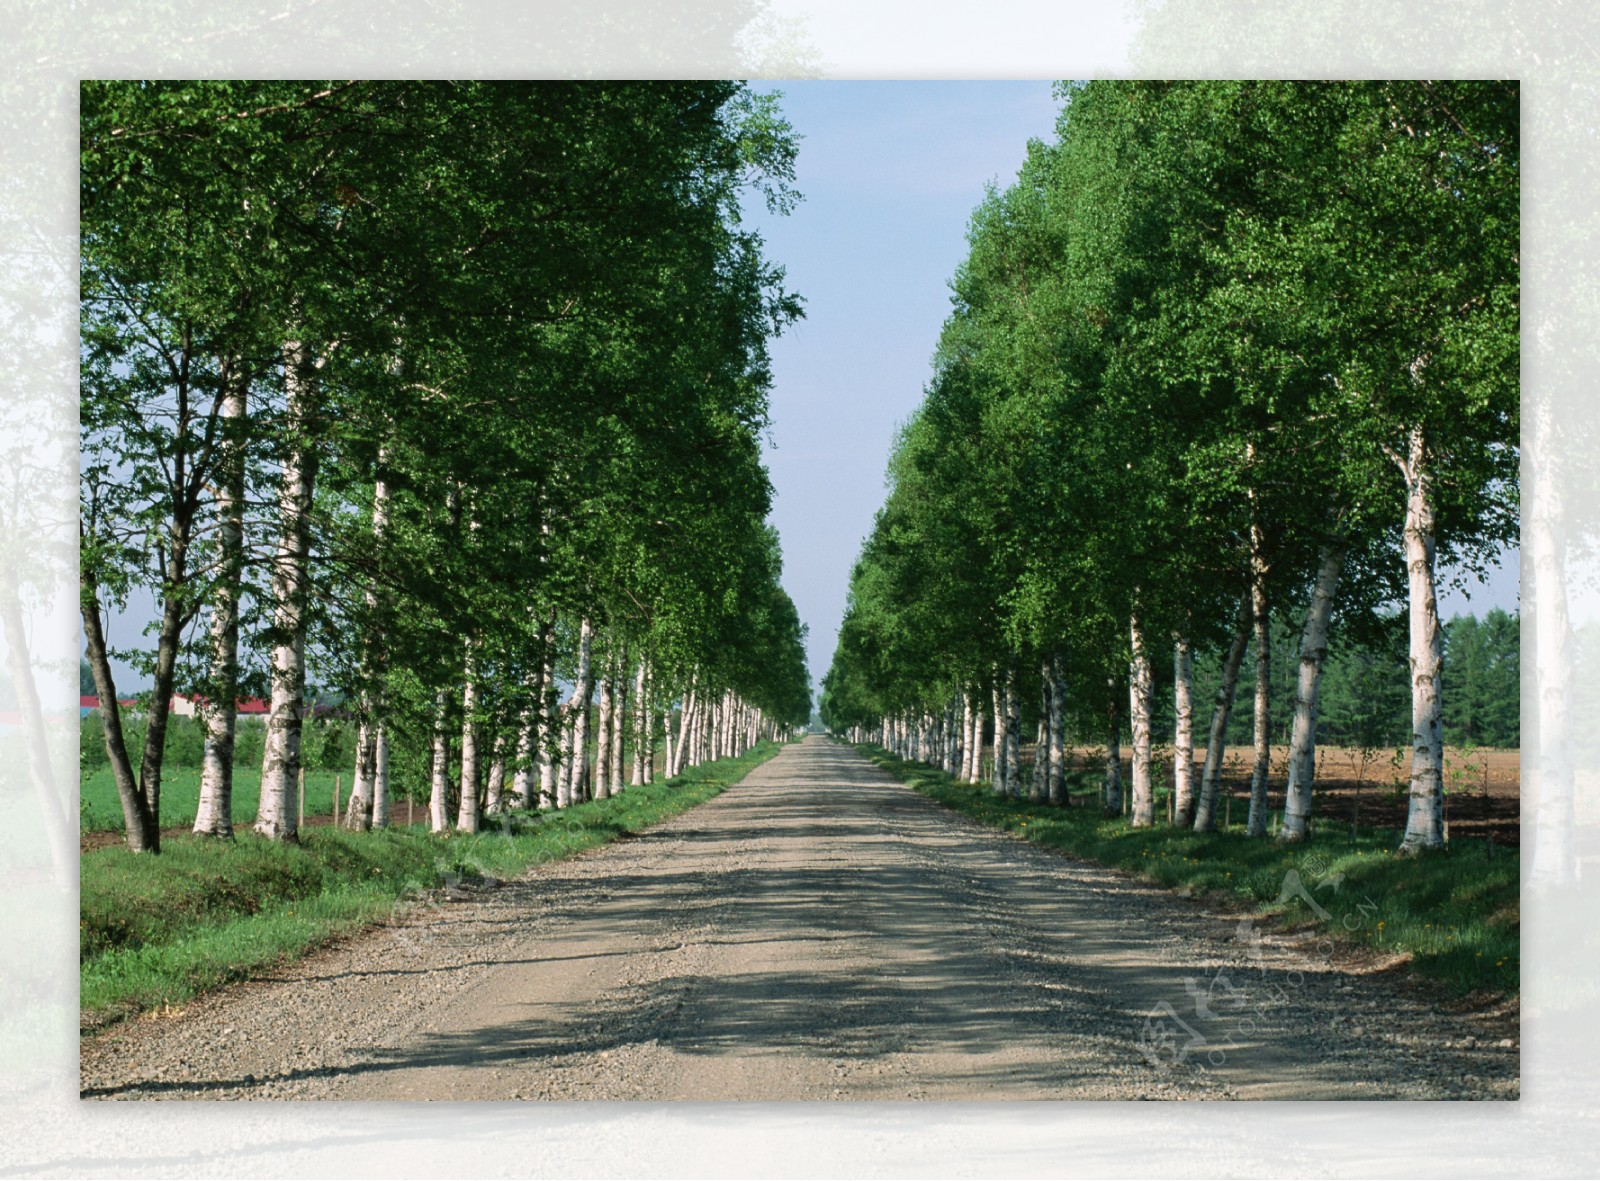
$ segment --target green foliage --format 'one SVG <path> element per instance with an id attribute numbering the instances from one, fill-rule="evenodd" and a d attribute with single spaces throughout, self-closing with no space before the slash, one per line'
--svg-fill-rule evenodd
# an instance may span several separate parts
<path id="1" fill-rule="evenodd" d="M 1200 726 L 1247 579 L 1257 583 L 1273 625 L 1272 740 L 1288 739 L 1301 626 L 1324 551 L 1344 555 L 1325 681 L 1322 738 L 1371 745 L 1409 736 L 1411 681 L 1397 609 L 1407 593 L 1400 543 L 1408 488 L 1427 486 L 1439 561 L 1478 567 L 1516 534 L 1518 407 L 1518 88 L 1503 82 L 1096 81 L 1064 86 L 1055 142 L 1034 141 L 1013 185 L 991 189 L 975 212 L 927 393 L 889 458 L 889 497 L 862 546 L 832 667 L 824 678 L 823 718 L 837 731 L 900 714 L 938 713 L 962 691 L 985 695 L 997 678 L 1021 669 L 1024 710 L 1037 698 L 1037 670 L 1049 658 L 1065 669 L 1070 731 L 1100 735 L 1123 704 L 1135 615 L 1166 689 L 1166 636 L 1183 635 L 1197 654 Z M 1453 698 L 1446 656 L 1447 738 L 1478 742 L 1507 701 L 1507 665 L 1479 657 L 1468 627 L 1454 641 L 1460 689 Z M 1251 725 L 1248 704 L 1232 713 L 1235 742 Z"/>
<path id="2" fill-rule="evenodd" d="M 283 641 L 271 563 L 280 525 L 273 482 L 290 455 L 315 474 L 305 645 L 312 680 L 331 689 L 355 719 L 381 720 L 394 741 L 402 794 L 418 790 L 437 694 L 449 697 L 450 724 L 508 730 L 528 705 L 530 682 L 554 643 L 563 680 L 580 618 L 598 627 L 605 648 L 651 659 L 664 705 L 696 674 L 702 688 L 731 688 L 777 721 L 803 720 L 810 704 L 798 616 L 784 593 L 760 443 L 771 381 L 767 342 L 802 313 L 759 237 L 740 225 L 740 199 L 752 187 L 776 210 L 792 209 L 796 139 L 777 103 L 729 80 L 652 82 L 86 82 L 82 106 L 84 476 L 81 482 L 85 605 L 95 617 L 140 585 L 158 593 L 164 614 L 155 643 L 120 655 L 157 678 L 153 707 L 173 688 L 234 697 L 213 669 L 207 628 L 193 627 L 236 577 L 243 601 L 244 692 L 263 692 L 266 651 Z M 245 455 L 244 570 L 220 559 L 224 534 L 208 496 L 222 465 L 222 441 Z M 351 727 L 308 730 L 302 755 L 312 770 L 353 764 Z M 228 389 L 248 394 L 243 417 L 222 414 Z M 456 717 L 469 674 L 477 690 L 473 717 Z M 163 748 L 181 770 L 190 754 L 176 735 Z M 284 342 L 299 341 L 305 361 L 291 363 Z"/>
<path id="3" fill-rule="evenodd" d="M 1389 619 L 1386 634 L 1364 635 L 1337 627 L 1329 645 L 1319 695 L 1317 743 L 1361 749 L 1392 748 L 1409 743 L 1412 725 L 1409 672 L 1403 645 L 1403 616 Z M 1446 623 L 1443 692 L 1445 742 L 1449 744 L 1514 748 L 1520 745 L 1519 641 L 1516 617 L 1494 608 L 1480 621 L 1474 616 L 1458 616 Z M 1295 633 L 1281 618 L 1274 624 L 1271 685 L 1275 743 L 1287 743 L 1295 690 L 1294 673 L 1298 655 Z M 1220 672 L 1220 658 L 1208 651 L 1196 661 L 1197 700 L 1208 700 Z M 1239 746 L 1250 743 L 1250 719 L 1247 710 L 1236 710 L 1230 718 L 1228 742 Z M 1165 711 L 1156 721 L 1165 733 L 1169 722 Z M 1247 668 L 1253 660 L 1253 643 L 1245 658 Z"/>
<path id="4" fill-rule="evenodd" d="M 1408 666 L 1398 642 L 1381 646 L 1365 644 L 1339 633 L 1330 647 L 1320 691 L 1317 741 L 1322 744 L 1372 750 L 1398 747 L 1409 742 L 1411 731 L 1411 702 Z M 1273 705 L 1282 718 L 1292 706 L 1292 684 Z M 1455 735 L 1447 729 L 1446 740 L 1454 740 Z"/>
<path id="5" fill-rule="evenodd" d="M 1494 608 L 1480 621 L 1474 616 L 1457 616 L 1445 626 L 1445 659 L 1443 679 L 1443 705 L 1446 740 L 1454 744 L 1514 748 L 1520 745 L 1520 642 L 1518 617 Z"/>

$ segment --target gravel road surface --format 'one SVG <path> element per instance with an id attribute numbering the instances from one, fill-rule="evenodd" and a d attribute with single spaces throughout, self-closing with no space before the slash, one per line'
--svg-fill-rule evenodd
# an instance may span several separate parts
<path id="1" fill-rule="evenodd" d="M 536 870 L 495 890 L 453 891 L 412 907 L 389 924 L 176 1012 L 133 1020 L 82 1040 L 81 1093 L 86 1098 L 773 1100 L 1155 1098 L 1517 1098 L 1520 1062 L 1514 1015 L 1449 1013 L 1393 970 L 1302 936 L 1259 935 L 1247 921 L 974 825 L 901 786 L 849 749 L 815 736 L 787 749 L 717 798 L 645 833 Z M 1337 917 L 1361 922 L 1360 899 L 1318 892 Z"/>

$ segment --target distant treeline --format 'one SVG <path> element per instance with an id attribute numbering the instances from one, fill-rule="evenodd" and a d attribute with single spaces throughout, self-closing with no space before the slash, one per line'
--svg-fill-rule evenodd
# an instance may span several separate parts
<path id="1" fill-rule="evenodd" d="M 1459 615 L 1446 623 L 1442 686 L 1443 725 L 1445 744 L 1515 748 L 1520 745 L 1520 671 L 1519 616 L 1495 608 L 1482 617 Z M 1408 744 L 1411 733 L 1411 692 L 1404 644 L 1375 638 L 1365 641 L 1336 633 L 1331 642 L 1321 688 L 1317 739 L 1320 744 L 1355 747 L 1393 747 Z M 1275 626 L 1272 647 L 1272 718 L 1275 743 L 1288 743 L 1293 711 L 1295 665 L 1299 648 L 1287 625 Z M 1218 681 L 1218 660 L 1196 661 L 1197 699 L 1207 702 Z M 1229 744 L 1251 744 L 1251 715 L 1246 708 L 1232 714 L 1228 735 Z M 1171 732 L 1170 703 L 1166 718 L 1157 733 Z M 1404 617 L 1395 617 L 1394 626 L 1403 629 Z M 1252 667 L 1253 651 L 1246 656 L 1246 667 Z"/>
<path id="2" fill-rule="evenodd" d="M 1445 652 L 1442 681 L 1444 741 L 1448 746 L 1520 747 L 1520 676 L 1519 615 L 1496 608 L 1482 616 L 1460 615 L 1445 623 Z M 1331 639 L 1319 696 L 1318 743 L 1331 746 L 1389 748 L 1409 745 L 1411 732 L 1411 699 L 1402 614 L 1386 622 L 1401 638 L 1380 634 L 1357 638 L 1337 630 Z M 1271 654 L 1271 716 L 1273 744 L 1288 744 L 1292 722 L 1298 638 L 1287 623 L 1274 623 Z M 1156 668 L 1157 692 L 1152 728 L 1158 739 L 1170 742 L 1174 725 L 1170 691 L 1173 669 L 1164 666 Z M 1195 699 L 1208 707 L 1220 676 L 1220 657 L 1209 654 L 1194 659 Z M 1249 746 L 1252 742 L 1250 709 L 1234 709 L 1226 738 L 1230 745 Z M 1105 737 L 1097 731 L 1074 736 L 1083 745 L 1101 745 Z M 1246 651 L 1245 667 L 1253 668 L 1254 644 Z"/>

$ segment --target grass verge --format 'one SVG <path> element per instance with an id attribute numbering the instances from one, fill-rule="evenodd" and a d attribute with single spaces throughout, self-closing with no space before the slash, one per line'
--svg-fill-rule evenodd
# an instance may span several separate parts
<path id="1" fill-rule="evenodd" d="M 877 747 L 859 746 L 869 759 L 920 793 L 979 822 L 1087 860 L 1132 871 L 1142 879 L 1193 895 L 1207 896 L 1275 922 L 1283 929 L 1313 929 L 1364 944 L 1383 953 L 1406 955 L 1416 973 L 1444 983 L 1453 994 L 1518 995 L 1520 988 L 1520 920 L 1519 861 L 1513 849 L 1491 859 L 1458 851 L 1397 859 L 1390 834 L 1363 833 L 1356 839 L 1288 847 L 1269 839 L 1249 839 L 1237 831 L 1203 834 L 1162 825 L 1134 829 L 1125 819 L 1102 816 L 1093 786 L 1079 776 L 1075 786 L 1087 794 L 1085 805 L 1062 808 L 997 797 L 987 784 L 970 785 L 920 763 L 904 761 Z"/>
<path id="2" fill-rule="evenodd" d="M 254 975 L 391 915 L 397 907 L 456 878 L 510 877 L 538 863 L 563 858 L 650 826 L 712 798 L 782 749 L 778 743 L 763 743 L 742 757 L 707 763 L 664 783 L 627 789 L 621 795 L 549 813 L 515 813 L 495 819 L 478 835 L 432 834 L 414 827 L 355 834 L 330 828 L 303 831 L 297 845 L 262 840 L 245 830 L 230 843 L 198 838 L 165 841 L 160 856 L 136 856 L 119 847 L 83 853 L 80 874 L 80 1024 L 90 1029 L 150 1008 L 179 1004 L 204 991 Z"/>

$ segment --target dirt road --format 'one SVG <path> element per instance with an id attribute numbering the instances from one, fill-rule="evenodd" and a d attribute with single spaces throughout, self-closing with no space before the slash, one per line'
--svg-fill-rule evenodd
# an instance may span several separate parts
<path id="1" fill-rule="evenodd" d="M 1266 936 L 1170 894 L 977 827 L 898 785 L 849 750 L 815 737 L 790 748 L 716 799 L 642 835 L 545 868 L 480 897 L 430 906 L 278 973 L 198 1002 L 183 1013 L 131 1022 L 83 1043 L 81 1089 L 88 1098 L 589 1099 L 1516 1098 L 1519 1072 L 1514 1032 L 1447 1015 L 1388 973 L 1361 973 L 1318 953 L 1312 941 Z"/>

